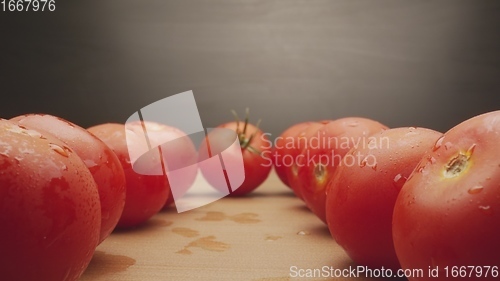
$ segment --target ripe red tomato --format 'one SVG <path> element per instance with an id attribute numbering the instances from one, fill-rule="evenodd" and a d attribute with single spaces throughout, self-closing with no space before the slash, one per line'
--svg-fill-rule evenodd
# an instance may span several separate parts
<path id="1" fill-rule="evenodd" d="M 324 127 L 324 125 L 331 121 L 326 120 L 319 122 L 314 122 L 309 125 L 292 140 L 294 143 L 291 147 L 287 152 L 290 157 L 293 161 L 292 165 L 286 166 L 285 169 L 287 180 L 291 188 L 294 192 L 297 197 L 303 200 L 303 196 L 301 192 L 302 187 L 301 186 L 302 183 L 298 173 L 300 165 L 301 166 L 307 165 L 307 159 L 304 157 L 308 154 L 302 155 L 302 152 L 307 151 L 310 147 L 310 138 L 314 137 L 317 133 L 320 128 Z"/>
<path id="2" fill-rule="evenodd" d="M 147 131 L 147 135 L 150 147 L 154 148 L 159 147 L 163 156 L 160 162 L 165 170 L 159 172 L 166 172 L 168 187 L 170 193 L 164 207 L 167 207 L 174 202 L 174 199 L 178 199 L 185 195 L 194 182 L 198 171 L 197 163 L 198 157 L 198 153 L 192 141 L 184 132 L 177 128 L 170 126 L 149 121 L 145 121 L 143 127 L 140 122 L 133 122 L 126 124 L 126 130 L 133 133 L 137 136 L 142 136 L 144 133 L 144 127 Z M 139 169 L 142 161 L 140 158 L 134 167 Z"/>
<path id="3" fill-rule="evenodd" d="M 144 175 L 136 173 L 132 167 L 129 155 L 125 126 L 122 124 L 114 124 L 108 123 L 89 128 L 88 131 L 92 133 L 98 137 L 112 149 L 119 159 L 124 171 L 126 179 L 126 197 L 124 209 L 117 226 L 119 228 L 128 228 L 138 226 L 146 221 L 161 210 L 165 203 L 169 195 L 168 183 L 165 175 Z M 159 159 L 151 157 L 148 162 L 147 160 L 141 161 L 142 169 L 147 170 L 162 170 L 161 163 Z M 138 139 L 137 145 L 142 144 Z M 135 142 L 131 141 L 130 146 Z"/>
<path id="4" fill-rule="evenodd" d="M 442 134 L 432 130 L 421 128 L 396 128 L 383 131 L 368 138 L 368 142 L 350 150 L 337 168 L 335 173 L 327 188 L 326 213 L 328 226 L 333 237 L 338 243 L 356 263 L 373 268 L 385 268 L 398 269 L 399 265 L 394 249 L 392 237 L 392 214 L 397 195 L 404 183 L 418 163 L 427 149 L 431 148 L 434 143 Z"/>
<path id="5" fill-rule="evenodd" d="M 101 216 L 99 196 L 96 185 L 88 169 L 76 153 L 62 142 L 50 135 L 33 130 L 25 129 L 10 121 L 0 119 L 0 224 L 2 228 L 0 232 L 0 275 L 3 280 L 17 281 L 34 280 L 48 281 L 77 280 L 88 265 L 99 241 Z"/>
<path id="6" fill-rule="evenodd" d="M 335 120 L 327 123 L 316 131 L 313 135 L 309 137 L 309 147 L 305 149 L 301 152 L 301 157 L 306 160 L 298 169 L 298 185 L 300 189 L 300 193 L 309 209 L 324 222 L 326 222 L 326 216 L 325 207 L 326 197 L 325 188 L 345 154 L 353 147 L 361 145 L 366 141 L 368 136 L 386 129 L 387 127 L 376 121 L 364 118 L 354 117 L 348 117 Z"/>
<path id="7" fill-rule="evenodd" d="M 101 204 L 101 222 L 100 243 L 106 239 L 115 228 L 123 211 L 125 200 L 125 176 L 121 165 L 118 159 L 111 149 L 99 139 L 83 128 L 63 119 L 49 115 L 37 114 L 30 114 L 17 117 L 10 120 L 30 129 L 39 130 L 51 134 L 62 141 L 76 153 L 83 161 L 91 173 L 97 185 Z"/>
<path id="8" fill-rule="evenodd" d="M 312 122 L 303 122 L 294 125 L 285 130 L 275 141 L 273 149 L 273 160 L 274 168 L 276 173 L 280 179 L 286 186 L 290 187 L 287 177 L 286 172 L 286 168 L 292 166 L 295 160 L 291 154 L 290 155 L 290 150 L 294 149 L 297 143 L 296 139 L 299 134 L 309 127 Z"/>
<path id="9" fill-rule="evenodd" d="M 228 196 L 242 196 L 251 192 L 263 183 L 268 176 L 272 168 L 272 159 L 269 158 L 272 150 L 271 142 L 263 132 L 255 126 L 246 121 L 244 122 L 230 122 L 219 126 L 216 128 L 228 129 L 235 131 L 238 137 L 241 148 L 243 159 L 245 178 L 242 184 L 235 190 L 228 194 Z M 201 171 L 205 179 L 217 189 L 221 188 L 217 183 L 217 179 L 210 169 L 202 168 Z M 207 159 L 203 151 L 207 151 L 206 146 L 207 141 L 203 141 L 200 146 L 200 159 Z M 217 145 L 214 140 L 220 137 L 224 137 L 224 135 L 211 137 L 209 133 L 210 146 Z M 233 160 L 227 159 L 224 161 L 229 163 Z M 227 144 L 227 141 L 222 142 Z"/>
<path id="10" fill-rule="evenodd" d="M 467 120 L 446 132 L 424 156 L 410 178 L 403 187 L 396 201 L 393 219 L 393 233 L 395 250 L 403 268 L 438 268 L 439 278 L 426 277 L 417 280 L 445 280 L 445 267 L 448 266 L 448 277 L 452 278 L 451 271 L 452 266 L 495 266 L 500 267 L 500 159 L 499 154 L 500 132 L 500 111 L 494 111 Z M 482 280 L 498 280 L 498 276 L 484 275 L 486 268 L 481 276 L 472 275 Z"/>

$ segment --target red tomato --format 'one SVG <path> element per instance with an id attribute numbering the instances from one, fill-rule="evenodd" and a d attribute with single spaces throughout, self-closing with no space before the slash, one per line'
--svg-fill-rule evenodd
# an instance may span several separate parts
<path id="1" fill-rule="evenodd" d="M 127 143 L 125 125 L 121 124 L 112 124 L 108 123 L 89 128 L 88 131 L 92 133 L 98 137 L 112 149 L 119 159 L 124 171 L 126 179 L 126 197 L 124 209 L 119 221 L 117 227 L 122 228 L 128 228 L 138 226 L 146 221 L 161 210 L 165 203 L 169 195 L 168 183 L 165 175 L 142 175 L 135 172 L 131 165 Z M 148 162 L 147 160 L 141 162 L 143 170 L 162 170 L 161 163 L 158 159 L 151 157 Z"/>
<path id="2" fill-rule="evenodd" d="M 341 160 L 351 148 L 362 144 L 366 141 L 368 136 L 388 128 L 376 121 L 364 118 L 354 117 L 347 117 L 326 123 L 323 127 L 319 128 L 313 135 L 309 137 L 309 147 L 302 150 L 301 157 L 306 160 L 298 170 L 298 185 L 300 189 L 300 193 L 309 209 L 324 222 L 326 222 L 326 216 L 325 207 L 326 197 L 325 188 L 338 166 Z"/>
<path id="3" fill-rule="evenodd" d="M 164 207 L 167 207 L 174 202 L 174 199 L 178 199 L 182 197 L 194 183 L 198 170 L 197 163 L 198 158 L 196 149 L 190 138 L 181 130 L 170 126 L 148 121 L 144 121 L 144 127 L 139 122 L 134 122 L 126 124 L 126 129 L 138 136 L 144 135 L 144 128 L 147 130 L 147 135 L 150 147 L 154 148 L 159 147 L 163 156 L 161 162 L 165 171 L 161 170 L 160 173 L 167 172 L 168 186 L 170 193 Z M 134 167 L 138 168 L 138 165 L 142 164 L 142 158 L 136 163 Z"/>
<path id="4" fill-rule="evenodd" d="M 242 152 L 245 178 L 240 187 L 230 193 L 229 196 L 241 196 L 250 193 L 263 183 L 268 176 L 272 168 L 272 159 L 268 158 L 271 153 L 271 143 L 265 134 L 255 126 L 246 122 L 231 122 L 218 126 L 217 128 L 229 129 L 236 132 L 238 136 Z M 219 188 L 216 183 L 217 181 L 209 169 L 201 169 L 201 171 L 206 180 L 214 186 L 214 187 Z M 206 160 L 207 156 L 203 155 L 203 151 L 206 151 L 206 142 L 204 141 L 200 146 L 200 157 Z M 212 139 L 210 146 L 216 145 Z M 229 162 L 232 160 L 225 160 Z M 222 143 L 227 143 L 226 141 Z"/>
<path id="5" fill-rule="evenodd" d="M 99 241 L 101 218 L 99 195 L 93 177 L 80 158 L 62 142 L 52 136 L 33 130 L 27 130 L 10 121 L 0 119 L 0 224 L 2 228 L 0 232 L 0 275 L 2 280 L 17 281 L 34 280 L 47 281 L 78 280 L 88 265 Z"/>
<path id="6" fill-rule="evenodd" d="M 306 161 L 307 159 L 301 154 L 305 149 L 309 149 L 310 145 L 310 138 L 315 136 L 320 128 L 324 127 L 325 124 L 332 121 L 328 121 L 324 121 L 311 123 L 307 128 L 301 132 L 297 134 L 295 138 L 293 139 L 294 143 L 291 147 L 287 152 L 293 160 L 293 165 L 285 167 L 286 176 L 291 189 L 293 190 L 296 196 L 303 200 L 303 197 L 301 191 L 302 187 L 301 186 L 302 183 L 298 173 L 300 165 L 301 166 L 307 165 Z"/>
<path id="7" fill-rule="evenodd" d="M 286 172 L 286 168 L 292 166 L 294 162 L 294 159 L 290 152 L 296 144 L 296 139 L 298 135 L 309 127 L 312 122 L 303 122 L 294 125 L 285 130 L 275 141 L 275 145 L 273 148 L 273 162 L 276 173 L 280 179 L 286 186 L 290 187 L 287 177 Z"/>
<path id="8" fill-rule="evenodd" d="M 123 211 L 125 200 L 125 176 L 119 160 L 110 148 L 99 139 L 83 128 L 63 119 L 49 115 L 35 114 L 21 116 L 11 119 L 21 125 L 33 129 L 49 133 L 61 140 L 77 154 L 83 161 L 92 174 L 98 188 L 101 205 L 101 222 L 100 243 L 109 236 L 116 226 Z"/>
<path id="9" fill-rule="evenodd" d="M 404 183 L 418 163 L 427 149 L 431 148 L 434 143 L 442 134 L 432 130 L 421 128 L 396 128 L 383 131 L 368 138 L 368 142 L 350 150 L 340 164 L 327 188 L 326 212 L 328 225 L 332 236 L 338 243 L 356 263 L 375 269 L 384 267 L 394 269 L 400 268 L 394 249 L 392 237 L 392 214 L 397 195 Z"/>
<path id="10" fill-rule="evenodd" d="M 438 268 L 439 278 L 424 277 L 417 280 L 453 280 L 452 266 L 475 266 L 479 267 L 492 266 L 500 267 L 500 152 L 500 111 L 494 111 L 467 120 L 445 133 L 425 155 L 416 169 L 403 187 L 396 201 L 393 219 L 393 231 L 394 243 L 397 255 L 403 268 Z M 477 275 L 474 267 L 473 277 L 482 280 L 498 280 L 498 275 L 493 276 L 491 271 L 485 276 L 486 269 L 482 267 L 482 275 Z M 448 265 L 448 279 L 445 278 L 445 269 Z M 468 275 L 470 269 L 466 269 Z"/>

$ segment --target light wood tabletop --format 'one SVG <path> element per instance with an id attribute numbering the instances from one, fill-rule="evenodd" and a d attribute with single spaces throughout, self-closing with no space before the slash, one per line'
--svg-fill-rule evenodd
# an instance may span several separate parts
<path id="1" fill-rule="evenodd" d="M 305 207 L 301 200 L 294 196 L 292 192 L 280 182 L 276 174 L 272 173 L 266 182 L 249 196 L 242 198 L 225 198 L 203 207 L 179 214 L 173 209 L 159 213 L 144 225 L 134 230 L 115 232 L 99 246 L 89 267 L 82 277 L 82 281 L 118 280 L 124 281 L 149 280 L 301 280 L 298 275 L 305 275 L 310 270 L 316 270 L 316 274 L 323 270 L 344 269 L 356 266 L 330 236 L 328 228 Z M 345 278 L 328 278 L 346 280 L 369 280 L 369 278 L 352 276 Z M 327 279 L 317 275 L 317 278 L 303 278 L 309 280 Z"/>

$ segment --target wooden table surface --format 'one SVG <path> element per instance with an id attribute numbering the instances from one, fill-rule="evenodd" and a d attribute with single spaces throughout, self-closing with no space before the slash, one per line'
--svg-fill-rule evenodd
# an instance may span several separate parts
<path id="1" fill-rule="evenodd" d="M 98 247 L 91 264 L 80 280 L 84 281 L 117 280 L 124 281 L 149 280 L 296 280 L 301 280 L 290 275 L 292 266 L 303 269 L 320 269 L 324 266 L 331 266 L 335 268 L 344 268 L 355 266 L 345 253 L 332 239 L 326 226 L 308 210 L 302 202 L 287 188 L 280 181 L 273 172 L 265 183 L 250 196 L 243 198 L 225 198 L 203 207 L 179 214 L 173 209 L 158 214 L 140 228 L 134 230 L 115 232 Z M 338 278 L 344 280 L 370 280 L 364 277 L 355 278 Z M 321 278 L 307 278 L 307 280 L 321 280 Z"/>

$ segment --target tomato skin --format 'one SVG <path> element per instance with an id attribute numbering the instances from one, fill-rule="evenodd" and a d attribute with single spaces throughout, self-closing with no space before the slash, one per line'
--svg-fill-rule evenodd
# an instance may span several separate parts
<path id="1" fill-rule="evenodd" d="M 166 208 L 174 202 L 174 197 L 171 189 L 176 188 L 175 193 L 178 198 L 182 197 L 194 183 L 198 170 L 197 163 L 198 153 L 192 141 L 184 132 L 177 128 L 151 121 L 144 121 L 143 124 L 147 131 L 149 145 L 153 148 L 160 147 L 163 155 L 163 163 L 167 177 L 167 182 L 169 193 L 168 198 L 163 208 Z M 137 136 L 144 136 L 144 129 L 139 121 L 127 123 L 125 127 L 128 132 L 133 133 Z M 169 170 L 176 171 L 176 177 L 169 178 L 168 174 Z M 143 163 L 136 163 L 136 166 Z M 182 171 L 177 169 L 182 167 Z"/>
<path id="2" fill-rule="evenodd" d="M 23 126 L 51 134 L 69 146 L 83 161 L 91 173 L 97 185 L 98 190 L 101 203 L 101 224 L 100 243 L 109 236 L 116 226 L 124 208 L 126 192 L 125 185 L 125 176 L 121 165 L 117 157 L 109 147 L 98 138 L 83 128 L 76 125 L 66 120 L 54 116 L 42 114 L 30 114 L 16 117 L 10 120 Z"/>
<path id="3" fill-rule="evenodd" d="M 325 123 L 323 127 L 319 128 L 313 135 L 319 139 L 319 146 L 305 149 L 300 153 L 305 159 L 309 158 L 315 160 L 298 168 L 298 185 L 300 189 L 300 193 L 309 209 L 319 218 L 326 223 L 326 213 L 325 209 L 326 195 L 326 186 L 331 179 L 341 160 L 352 147 L 357 144 L 361 144 L 371 135 L 387 129 L 385 125 L 371 119 L 356 117 L 347 117 Z"/>
<path id="4" fill-rule="evenodd" d="M 445 133 L 443 137 L 437 141 L 433 148 L 428 150 L 420 163 L 402 189 L 396 201 L 393 218 L 393 235 L 396 252 L 403 268 L 425 268 L 438 266 L 440 270 L 439 278 L 408 278 L 412 280 L 452 280 L 452 278 L 445 279 L 444 266 L 500 266 L 500 160 L 499 156 L 500 130 L 500 111 L 495 111 L 474 117 L 459 124 Z M 499 280 L 491 276 L 478 278 L 482 280 Z M 457 164 L 458 169 L 453 172 L 452 163 Z M 463 159 L 457 163 L 453 159 Z"/>
<path id="5" fill-rule="evenodd" d="M 27 130 L 10 121 L 0 119 L 0 224 L 2 228 L 0 232 L 0 275 L 2 280 L 19 281 L 31 280 L 50 281 L 77 281 L 88 265 L 99 241 L 101 215 L 98 191 L 92 176 L 80 158 L 62 142 L 52 136 L 33 130 Z"/>
<path id="6" fill-rule="evenodd" d="M 421 128 L 396 128 L 384 131 L 372 136 L 368 145 L 352 149 L 347 153 L 359 159 L 352 164 L 347 161 L 338 166 L 332 179 L 327 188 L 326 212 L 328 225 L 331 235 L 337 242 L 356 263 L 375 269 L 384 267 L 398 270 L 400 266 L 394 249 L 392 235 L 392 217 L 394 205 L 399 192 L 405 181 L 410 175 L 419 162 L 426 150 L 430 149 L 435 142 L 442 134 L 432 130 Z"/>
<path id="7" fill-rule="evenodd" d="M 279 137 L 275 141 L 275 145 L 273 148 L 273 159 L 274 169 L 279 178 L 286 186 L 290 187 L 286 173 L 286 168 L 291 165 L 286 159 L 292 159 L 292 165 L 293 163 L 293 155 L 290 154 L 290 150 L 294 147 L 296 143 L 296 139 L 298 135 L 309 127 L 312 122 L 303 122 L 291 126 L 281 133 Z"/>
<path id="8" fill-rule="evenodd" d="M 271 153 L 271 149 L 268 144 L 271 143 L 266 135 L 260 129 L 249 123 L 247 125 L 245 136 L 248 140 L 253 133 L 255 135 L 250 143 L 250 146 L 261 152 L 260 154 L 253 152 L 248 149 L 242 149 L 243 159 L 245 174 L 245 179 L 239 188 L 230 193 L 229 196 L 243 196 L 253 191 L 263 183 L 267 178 L 273 166 L 261 155 Z M 241 132 L 244 128 L 244 123 L 240 122 L 238 127 L 236 122 L 229 122 L 218 127 L 221 128 L 230 129 L 234 131 L 240 130 Z"/>
<path id="9" fill-rule="evenodd" d="M 247 125 L 245 135 L 239 136 L 248 140 L 253 133 L 254 135 L 249 145 L 257 151 L 252 151 L 248 148 L 241 148 L 243 159 L 245 178 L 243 182 L 236 190 L 231 190 L 233 191 L 227 195 L 235 197 L 243 196 L 253 191 L 263 183 L 267 178 L 272 168 L 272 163 L 268 157 L 271 152 L 271 142 L 263 132 L 255 126 L 247 122 Z M 216 128 L 229 129 L 236 132 L 243 132 L 245 126 L 244 122 L 229 122 L 219 126 Z M 213 186 L 218 189 L 216 181 L 209 169 L 200 169 L 205 179 Z M 206 140 L 200 146 L 200 158 L 205 159 L 207 155 L 203 155 L 203 151 L 206 151 Z M 218 145 L 213 143 L 212 142 L 211 146 Z M 226 143 L 227 141 L 222 142 Z"/>
<path id="10" fill-rule="evenodd" d="M 111 148 L 118 158 L 123 168 L 126 180 L 126 196 L 124 209 L 116 228 L 129 228 L 138 226 L 146 221 L 160 211 L 165 204 L 169 195 L 168 183 L 165 175 L 142 175 L 135 172 L 131 165 L 127 143 L 125 125 L 121 124 L 107 123 L 88 128 L 88 131 L 98 137 Z M 154 169 L 161 165 L 158 161 L 144 161 L 145 165 L 151 165 L 150 169 Z"/>
<path id="11" fill-rule="evenodd" d="M 307 152 L 309 148 L 307 147 L 310 141 L 310 138 L 316 136 L 319 129 L 324 127 L 324 125 L 332 121 L 326 120 L 325 121 L 317 122 L 311 124 L 301 132 L 297 134 L 293 140 L 297 144 L 287 151 L 294 161 L 292 165 L 286 167 L 286 172 L 287 180 L 291 188 L 294 192 L 297 197 L 304 200 L 302 193 L 302 182 L 300 179 L 299 172 L 300 166 L 307 165 L 307 164 L 303 157 Z"/>

